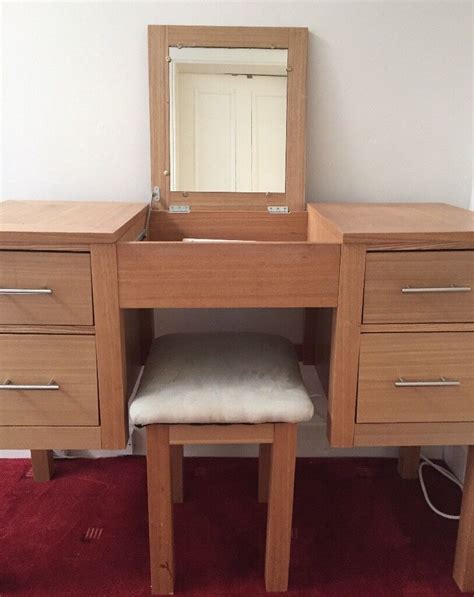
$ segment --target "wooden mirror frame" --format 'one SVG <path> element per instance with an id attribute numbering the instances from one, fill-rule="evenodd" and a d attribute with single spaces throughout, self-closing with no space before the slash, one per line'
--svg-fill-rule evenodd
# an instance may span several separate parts
<path id="1" fill-rule="evenodd" d="M 150 121 L 151 147 L 151 181 L 156 200 L 158 189 L 160 199 L 153 202 L 153 208 L 167 210 L 172 206 L 188 206 L 193 210 L 243 210 L 266 211 L 268 206 L 287 206 L 290 211 L 303 211 L 305 207 L 306 86 L 308 28 L 232 27 L 175 26 L 149 25 L 148 30 Z M 170 190 L 169 86 L 169 47 L 266 48 L 288 50 L 287 116 L 285 193 L 242 192 L 186 192 Z"/>

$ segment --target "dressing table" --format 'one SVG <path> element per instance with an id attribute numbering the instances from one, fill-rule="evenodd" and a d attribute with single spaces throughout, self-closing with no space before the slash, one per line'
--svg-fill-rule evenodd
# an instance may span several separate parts
<path id="1" fill-rule="evenodd" d="M 7 201 L 0 203 L 0 402 L 0 449 L 31 449 L 36 479 L 47 479 L 51 475 L 51 449 L 123 449 L 128 439 L 127 402 L 153 338 L 153 308 L 294 307 L 306 309 L 303 361 L 316 366 L 328 396 L 328 439 L 333 447 L 401 445 L 399 471 L 404 478 L 417 472 L 420 445 L 470 445 L 453 577 L 463 591 L 474 591 L 474 225 L 472 212 L 444 204 L 305 204 L 304 190 L 307 29 L 150 26 L 149 31 L 152 203 Z M 259 180 L 240 180 L 236 169 L 221 179 L 230 187 L 208 190 L 204 160 L 183 166 L 179 130 L 186 118 L 186 106 L 179 112 L 180 75 L 192 81 L 200 73 L 209 76 L 211 62 L 219 75 L 238 78 L 287 77 L 286 95 L 270 94 L 276 105 L 262 103 L 263 111 L 284 112 L 283 142 L 284 186 L 262 190 Z M 210 145 L 202 136 L 209 117 L 204 104 L 217 101 L 212 113 L 236 108 L 226 89 L 194 105 L 204 120 L 194 123 L 194 147 Z M 227 73 L 236 56 L 185 53 L 193 49 L 258 49 L 258 60 L 238 54 L 240 72 Z M 237 152 L 221 162 L 220 171 L 239 160 Z M 215 140 L 220 154 L 225 154 L 222 138 Z M 192 166 L 194 174 L 186 179 L 183 173 Z M 258 130 L 245 134 L 256 142 Z M 183 239 L 205 239 L 212 242 L 187 242 Z"/>

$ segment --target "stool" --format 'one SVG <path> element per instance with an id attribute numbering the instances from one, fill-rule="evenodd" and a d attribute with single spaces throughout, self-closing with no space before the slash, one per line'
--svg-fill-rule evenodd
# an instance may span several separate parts
<path id="1" fill-rule="evenodd" d="M 227 444 L 256 443 L 260 445 L 259 474 L 259 500 L 268 502 L 265 565 L 265 583 L 267 591 L 286 591 L 288 586 L 296 445 L 297 423 L 311 419 L 313 407 L 302 380 L 294 347 L 288 340 L 274 335 L 243 333 L 216 333 L 212 334 L 175 334 L 159 337 L 153 343 L 136 397 L 130 407 L 130 418 L 135 425 L 146 426 L 151 585 L 153 594 L 172 594 L 174 589 L 174 567 L 172 515 L 172 501 L 182 501 L 182 445 L 187 444 Z"/>

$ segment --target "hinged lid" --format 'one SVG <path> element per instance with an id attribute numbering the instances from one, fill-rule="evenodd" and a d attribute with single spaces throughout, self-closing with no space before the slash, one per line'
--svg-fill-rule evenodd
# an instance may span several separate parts
<path id="1" fill-rule="evenodd" d="M 151 176 L 154 208 L 179 213 L 200 210 L 245 210 L 285 213 L 304 210 L 305 162 L 307 28 L 153 26 L 148 29 L 151 150 Z"/>

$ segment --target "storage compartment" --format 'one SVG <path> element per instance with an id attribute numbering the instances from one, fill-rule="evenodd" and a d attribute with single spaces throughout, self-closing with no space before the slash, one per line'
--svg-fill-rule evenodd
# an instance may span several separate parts
<path id="1" fill-rule="evenodd" d="M 363 317 L 364 323 L 427 323 L 470 322 L 474 321 L 474 251 L 427 251 L 407 252 L 398 252 L 368 253 L 367 257 Z"/>
<path id="2" fill-rule="evenodd" d="M 31 325 L 35 324 L 56 325 L 93 325 L 90 255 L 86 253 L 11 251 L 0 251 L 0 324 L 14 324 Z"/>
<path id="3" fill-rule="evenodd" d="M 443 333 L 390 333 L 362 334 L 361 343 L 357 411 L 357 423 L 406 422 L 435 422 L 474 421 L 474 332 L 447 332 Z"/>
<path id="4" fill-rule="evenodd" d="M 94 336 L 46 335 L 26 335 L 0 334 L 0 421 L 1 425 L 36 426 L 48 425 L 77 426 L 99 425 L 95 340 Z"/>
<path id="5" fill-rule="evenodd" d="M 337 305 L 340 256 L 340 245 L 336 243 L 321 243 L 315 238 L 313 216 L 309 220 L 306 212 L 276 215 L 256 212 L 201 212 L 194 214 L 172 214 L 161 212 L 151 212 L 149 242 L 119 243 L 117 247 L 120 307 L 125 308 L 203 307 L 332 307 Z M 179 242 L 184 238 L 210 239 L 236 242 Z"/>

